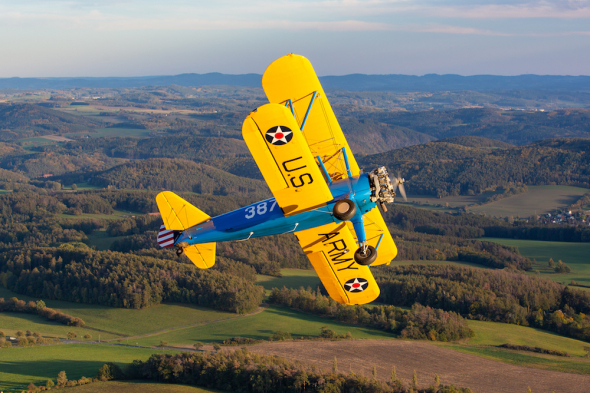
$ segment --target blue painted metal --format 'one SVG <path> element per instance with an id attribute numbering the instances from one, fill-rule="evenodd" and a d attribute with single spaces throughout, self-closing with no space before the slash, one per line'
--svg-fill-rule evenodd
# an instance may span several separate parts
<path id="1" fill-rule="evenodd" d="M 377 251 L 379 247 L 382 240 L 384 236 L 384 234 L 381 234 L 381 235 L 377 244 L 375 248 Z"/>
<path id="2" fill-rule="evenodd" d="M 310 103 L 307 110 L 300 128 L 301 128 L 301 131 L 303 131 L 305 125 L 309 114 L 312 106 L 314 102 L 317 92 L 318 91 L 314 91 Z"/>
<path id="3" fill-rule="evenodd" d="M 345 197 L 350 197 L 357 206 L 357 216 L 352 219 L 362 222 L 362 215 L 374 208 L 376 204 L 370 201 L 370 188 L 368 174 L 362 174 L 357 177 L 333 182 L 328 186 L 334 198 L 323 206 L 314 210 L 286 217 L 273 197 L 221 215 L 186 230 L 179 237 L 175 243 L 199 244 L 203 243 L 242 240 L 309 229 L 333 222 L 341 222 L 332 216 L 333 205 L 336 201 Z M 355 230 L 360 242 L 363 238 L 364 226 L 357 227 L 356 223 Z M 351 197 L 351 191 L 350 186 L 355 194 Z"/>
<path id="4" fill-rule="evenodd" d="M 357 244 L 360 244 L 359 245 L 363 243 L 367 240 L 364 225 L 362 213 L 359 214 L 359 212 L 357 209 L 357 214 L 353 217 L 351 221 L 353 225 L 357 239 Z"/>
<path id="5" fill-rule="evenodd" d="M 288 99 L 285 104 L 285 106 L 289 106 L 293 115 L 294 118 L 295 116 L 295 114 L 292 100 L 290 99 Z"/>
<path id="6" fill-rule="evenodd" d="M 322 161 L 320 156 L 318 156 L 316 157 L 323 172 L 326 177 L 329 186 L 332 185 L 332 180 L 325 166 Z"/>
<path id="7" fill-rule="evenodd" d="M 344 158 L 346 168 L 348 177 L 350 179 L 352 179 L 352 176 L 348 159 L 347 154 L 346 148 L 342 146 L 342 150 Z"/>

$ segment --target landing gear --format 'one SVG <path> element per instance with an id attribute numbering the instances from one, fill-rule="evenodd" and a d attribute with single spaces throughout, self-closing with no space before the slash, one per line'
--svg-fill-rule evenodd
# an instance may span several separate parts
<path id="1" fill-rule="evenodd" d="M 351 219 L 356 213 L 357 209 L 355 203 L 348 199 L 341 199 L 336 202 L 333 207 L 333 214 L 338 220 L 343 221 L 347 221 Z"/>
<path id="2" fill-rule="evenodd" d="M 365 266 L 369 265 L 375 261 L 377 257 L 377 250 L 373 246 L 369 245 L 361 245 L 357 250 L 354 255 L 354 260 L 359 264 Z"/>
<path id="3" fill-rule="evenodd" d="M 176 253 L 177 256 L 181 256 L 184 252 L 184 249 L 182 248 L 177 248 Z"/>

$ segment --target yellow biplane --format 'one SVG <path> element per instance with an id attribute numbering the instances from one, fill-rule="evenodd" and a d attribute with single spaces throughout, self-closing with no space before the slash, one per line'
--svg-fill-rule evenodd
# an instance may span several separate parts
<path id="1" fill-rule="evenodd" d="M 397 185 L 403 191 L 402 179 L 391 181 L 384 166 L 365 174 L 360 170 L 310 62 L 302 56 L 290 54 L 274 61 L 266 70 L 262 79 L 262 85 L 270 103 L 257 108 L 244 121 L 242 131 L 244 139 L 267 183 L 274 197 L 216 217 L 212 218 L 170 191 L 159 193 L 156 200 L 164 222 L 158 235 L 158 242 L 163 247 L 176 247 L 178 256 L 184 254 L 198 267 L 205 269 L 215 265 L 215 242 L 240 240 L 285 233 L 294 233 L 330 296 L 336 301 L 346 304 L 364 304 L 375 300 L 380 292 L 369 267 L 390 263 L 398 252 L 377 205 L 385 210 L 385 203 L 393 202 Z"/>

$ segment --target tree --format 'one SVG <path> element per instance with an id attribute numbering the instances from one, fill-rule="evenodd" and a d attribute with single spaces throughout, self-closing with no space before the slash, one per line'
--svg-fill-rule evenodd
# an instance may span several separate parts
<path id="1" fill-rule="evenodd" d="M 75 183 L 71 185 L 72 190 L 76 191 L 77 190 L 77 186 Z"/>
<path id="2" fill-rule="evenodd" d="M 391 382 L 395 384 L 398 380 L 395 366 L 393 366 L 391 373 Z"/>
<path id="3" fill-rule="evenodd" d="M 4 338 L 5 337 L 5 333 L 2 331 L 0 331 L 0 338 Z"/>
<path id="4" fill-rule="evenodd" d="M 31 392 L 36 392 L 38 390 L 37 386 L 33 383 L 31 383 L 27 386 L 27 390 Z"/>
<path id="5" fill-rule="evenodd" d="M 57 381 L 57 385 L 60 386 L 65 386 L 68 380 L 65 371 L 60 371 L 58 374 Z"/>
<path id="6" fill-rule="evenodd" d="M 289 332 L 281 331 L 277 331 L 273 334 L 272 339 L 274 341 L 283 341 L 291 339 L 291 336 Z"/>
<path id="7" fill-rule="evenodd" d="M 196 349 L 194 350 L 198 350 L 202 348 L 204 344 L 200 342 L 197 342 L 193 344 L 193 347 Z"/>
<path id="8" fill-rule="evenodd" d="M 24 337 L 25 335 L 25 334 L 22 330 L 18 330 L 20 331 L 17 331 L 16 336 L 19 337 Z"/>
<path id="9" fill-rule="evenodd" d="M 47 389 L 48 388 L 51 388 L 55 386 L 54 382 L 50 379 L 48 379 L 45 385 Z"/>
<path id="10" fill-rule="evenodd" d="M 418 384 L 417 374 L 415 370 L 414 371 L 412 379 L 411 390 L 415 392 L 418 390 L 417 384 Z"/>
<path id="11" fill-rule="evenodd" d="M 335 356 L 334 358 L 332 370 L 334 374 L 335 372 L 335 375 L 338 371 L 337 364 L 337 359 Z"/>
<path id="12" fill-rule="evenodd" d="M 159 347 L 163 348 L 168 346 L 168 342 L 166 341 L 161 341 L 159 345 Z"/>
<path id="13" fill-rule="evenodd" d="M 554 268 L 555 267 L 555 263 L 553 259 L 551 258 L 550 257 L 548 264 L 548 265 L 550 268 Z"/>
<path id="14" fill-rule="evenodd" d="M 377 374 L 376 367 L 377 366 L 373 365 L 372 372 L 372 378 L 375 382 L 377 378 Z"/>
<path id="15" fill-rule="evenodd" d="M 74 332 L 68 332 L 67 336 L 68 340 L 72 340 L 76 338 L 77 336 L 78 335 Z"/>
<path id="16" fill-rule="evenodd" d="M 219 351 L 221 348 L 221 346 L 217 343 L 216 342 L 213 346 L 214 350 Z"/>
<path id="17" fill-rule="evenodd" d="M 85 334 L 84 337 L 84 339 L 90 339 L 93 337 L 89 334 Z"/>

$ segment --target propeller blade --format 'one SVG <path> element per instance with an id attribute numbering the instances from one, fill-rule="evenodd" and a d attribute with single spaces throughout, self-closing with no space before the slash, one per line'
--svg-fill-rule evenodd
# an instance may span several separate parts
<path id="1" fill-rule="evenodd" d="M 400 188 L 400 192 L 405 202 L 407 202 L 407 198 L 405 190 L 403 183 L 400 183 L 399 188 Z"/>

